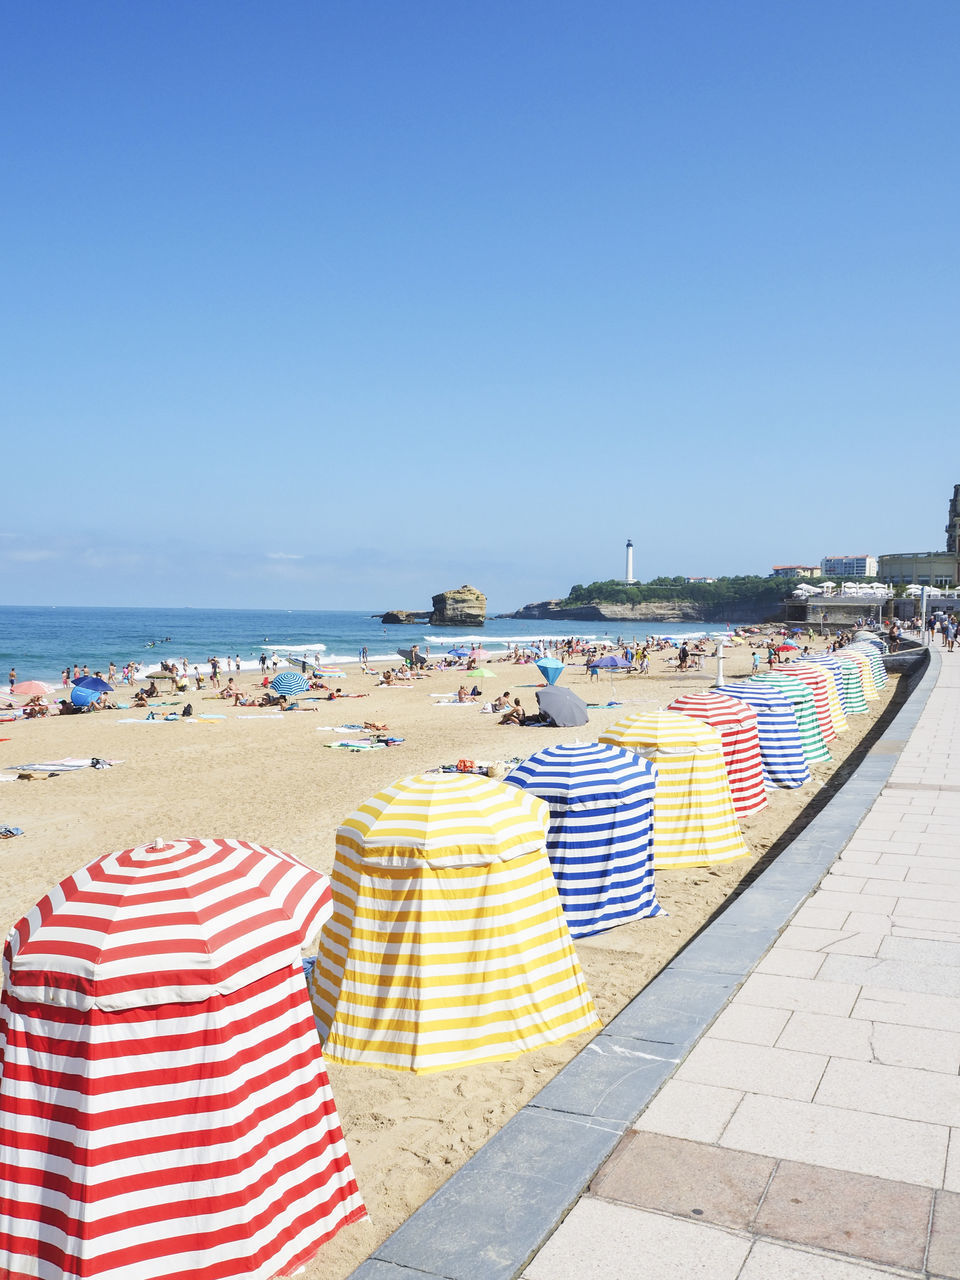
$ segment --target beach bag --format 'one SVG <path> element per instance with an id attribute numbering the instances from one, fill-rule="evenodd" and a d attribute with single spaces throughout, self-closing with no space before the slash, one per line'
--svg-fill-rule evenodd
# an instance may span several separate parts
<path id="1" fill-rule="evenodd" d="M 191 703 L 187 703 L 183 708 L 180 714 L 182 718 L 186 718 L 193 715 L 193 709 Z"/>
<path id="2" fill-rule="evenodd" d="M 475 761 L 468 759 L 459 759 L 456 768 L 458 772 L 465 773 L 473 773 L 475 766 Z"/>

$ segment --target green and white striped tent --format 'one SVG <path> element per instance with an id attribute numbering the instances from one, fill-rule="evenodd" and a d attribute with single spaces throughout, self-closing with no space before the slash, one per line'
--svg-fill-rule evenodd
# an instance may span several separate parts
<path id="1" fill-rule="evenodd" d="M 745 683 L 778 688 L 793 702 L 803 750 L 808 764 L 830 761 L 832 758 L 824 740 L 817 714 L 813 690 L 800 680 L 774 671 L 761 673 Z"/>

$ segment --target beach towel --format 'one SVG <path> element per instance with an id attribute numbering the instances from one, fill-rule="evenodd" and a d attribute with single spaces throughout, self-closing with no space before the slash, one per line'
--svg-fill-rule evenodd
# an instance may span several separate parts
<path id="1" fill-rule="evenodd" d="M 64 772 L 91 767 L 99 769 L 108 768 L 123 761 L 95 758 L 65 758 L 61 760 L 6 766 L 7 769 L 24 771 L 47 772 Z"/>

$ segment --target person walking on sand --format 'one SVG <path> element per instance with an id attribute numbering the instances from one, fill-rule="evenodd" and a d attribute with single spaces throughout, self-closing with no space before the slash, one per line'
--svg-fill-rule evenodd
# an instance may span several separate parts
<path id="1" fill-rule="evenodd" d="M 17 674 L 15 668 L 11 667 L 9 674 L 9 690 L 12 696 L 14 692 L 14 687 L 17 681 Z"/>

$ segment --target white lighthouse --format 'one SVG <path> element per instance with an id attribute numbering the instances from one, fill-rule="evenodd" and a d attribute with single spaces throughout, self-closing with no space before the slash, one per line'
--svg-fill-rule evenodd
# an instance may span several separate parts
<path id="1" fill-rule="evenodd" d="M 626 543 L 626 553 L 625 576 L 624 582 L 627 584 L 633 584 L 636 580 L 634 576 L 633 559 L 633 545 L 632 540 L 628 539 Z"/>

